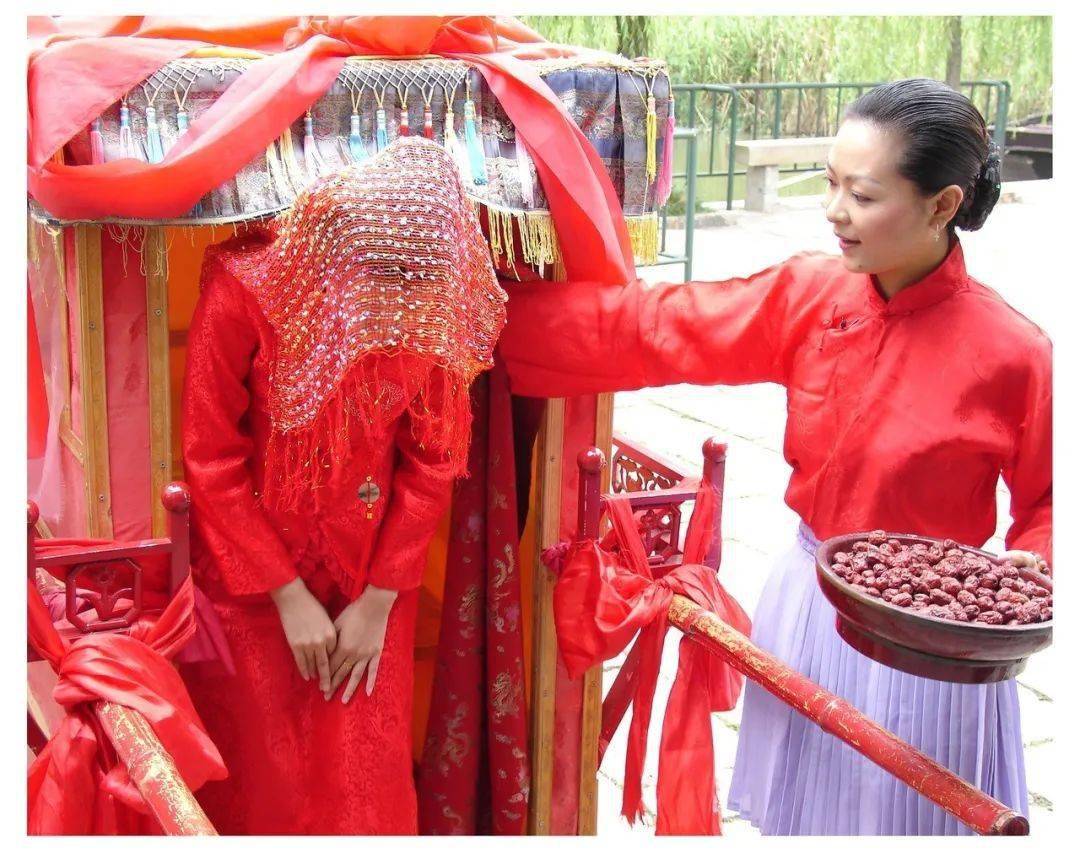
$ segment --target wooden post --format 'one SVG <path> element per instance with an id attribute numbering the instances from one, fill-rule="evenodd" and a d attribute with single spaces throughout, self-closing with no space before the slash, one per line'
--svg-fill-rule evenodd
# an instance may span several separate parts
<path id="1" fill-rule="evenodd" d="M 76 267 L 79 305 L 78 314 L 80 333 L 80 382 L 83 418 L 82 440 L 85 448 L 84 473 L 89 537 L 113 537 L 111 502 L 106 389 L 104 315 L 103 306 L 101 231 L 100 226 L 80 224 L 75 227 Z"/>
<path id="2" fill-rule="evenodd" d="M 168 305 L 168 267 L 165 228 L 157 226 L 146 228 L 143 257 L 147 274 L 146 283 L 150 441 L 150 472 L 151 530 L 154 537 L 166 536 L 169 531 L 169 520 L 162 502 L 162 491 L 172 479 L 169 340 Z"/>
<path id="3" fill-rule="evenodd" d="M 169 586 L 170 596 L 174 596 L 189 575 L 190 567 L 190 527 L 189 514 L 191 503 L 190 489 L 184 482 L 173 482 L 166 485 L 160 497 L 162 508 L 167 514 L 166 532 L 171 542 L 170 555 L 170 577 Z"/>
<path id="4" fill-rule="evenodd" d="M 597 760 L 602 712 L 603 686 L 603 668 L 601 664 L 587 671 L 584 676 L 582 714 L 578 823 L 578 835 L 595 835 L 597 831 L 598 803 Z M 595 430 L 596 449 L 601 455 L 598 480 L 598 490 L 601 495 L 610 490 L 610 483 L 613 428 L 614 394 L 606 393 L 598 395 Z M 595 536 L 597 526 L 586 526 L 587 536 Z"/>
<path id="5" fill-rule="evenodd" d="M 71 417 L 71 388 L 69 317 L 66 267 L 63 228 L 48 231 L 56 275 L 58 312 L 60 328 L 60 344 L 57 349 L 60 381 L 58 386 L 62 401 L 60 411 L 59 430 L 60 438 L 71 450 L 77 461 L 83 465 L 85 458 L 85 450 L 82 440 L 73 432 Z"/>
<path id="6" fill-rule="evenodd" d="M 530 834 L 545 835 L 550 834 L 554 745 L 555 693 L 557 647 L 553 613 L 553 594 L 555 574 L 540 561 L 540 551 L 558 541 L 561 502 L 563 439 L 565 404 L 563 399 L 549 399 L 547 403 L 544 418 L 537 440 L 537 477 L 539 485 L 539 507 L 535 565 L 534 599 L 532 709 L 530 742 L 532 775 L 529 808 Z"/>

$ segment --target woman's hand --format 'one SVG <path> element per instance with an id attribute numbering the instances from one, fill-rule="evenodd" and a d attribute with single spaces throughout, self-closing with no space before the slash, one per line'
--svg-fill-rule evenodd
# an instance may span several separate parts
<path id="1" fill-rule="evenodd" d="M 348 678 L 342 697 L 342 704 L 348 704 L 367 670 L 366 693 L 370 696 L 373 690 L 384 641 L 388 618 L 398 592 L 368 585 L 360 596 L 343 610 L 334 622 L 337 632 L 337 645 L 330 659 L 332 677 L 328 687 L 324 688 L 325 699 L 329 700 L 342 682 Z"/>
<path id="2" fill-rule="evenodd" d="M 337 635 L 334 625 L 324 607 L 311 593 L 301 578 L 297 578 L 269 593 L 276 604 L 285 634 L 300 673 L 306 682 L 317 675 L 323 690 L 329 687 L 330 677 L 329 657 L 336 647 Z"/>
<path id="3" fill-rule="evenodd" d="M 1028 568 L 1044 574 L 1049 575 L 1049 568 L 1045 560 L 1041 555 L 1023 550 L 1008 550 L 1003 555 L 998 558 L 998 563 L 1007 564 L 1020 568 Z"/>

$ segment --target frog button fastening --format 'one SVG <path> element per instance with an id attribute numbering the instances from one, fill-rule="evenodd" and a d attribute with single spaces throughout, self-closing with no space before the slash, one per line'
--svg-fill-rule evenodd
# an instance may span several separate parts
<path id="1" fill-rule="evenodd" d="M 379 498 L 381 493 L 379 487 L 376 483 L 372 482 L 372 477 L 368 475 L 365 482 L 361 484 L 358 490 L 358 498 L 367 505 L 366 518 L 373 519 L 373 507 L 375 503 Z"/>

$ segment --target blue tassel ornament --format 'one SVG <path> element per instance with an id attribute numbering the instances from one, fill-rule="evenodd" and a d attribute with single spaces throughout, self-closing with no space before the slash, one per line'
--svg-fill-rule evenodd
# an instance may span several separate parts
<path id="1" fill-rule="evenodd" d="M 354 162 L 359 163 L 366 161 L 369 157 L 368 151 L 361 138 L 360 131 L 360 117 L 355 111 L 350 118 L 350 132 L 348 140 L 349 148 L 350 153 Z"/>
<path id="2" fill-rule="evenodd" d="M 147 126 L 146 143 L 147 160 L 152 164 L 163 162 L 164 154 L 157 118 L 157 112 L 153 105 L 147 105 L 145 117 Z"/>
<path id="3" fill-rule="evenodd" d="M 130 112 L 126 102 L 121 102 L 119 138 L 122 156 L 126 158 L 133 158 L 143 161 L 142 156 L 135 144 L 130 122 Z"/>
<path id="4" fill-rule="evenodd" d="M 486 165 L 481 138 L 477 130 L 477 119 L 475 106 L 470 96 L 466 97 L 464 104 L 464 131 L 472 178 L 474 185 L 487 185 Z"/>
<path id="5" fill-rule="evenodd" d="M 378 153 L 386 148 L 388 144 L 387 136 L 386 117 L 385 108 L 379 107 L 376 112 L 376 148 Z"/>

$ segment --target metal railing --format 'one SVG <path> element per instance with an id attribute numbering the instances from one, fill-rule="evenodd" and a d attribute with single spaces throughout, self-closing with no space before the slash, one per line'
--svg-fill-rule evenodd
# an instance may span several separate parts
<path id="1" fill-rule="evenodd" d="M 688 170 L 681 175 L 685 180 L 685 199 L 686 209 L 683 254 L 673 254 L 667 251 L 668 216 L 666 206 L 662 211 L 660 223 L 660 249 L 656 266 L 684 263 L 684 281 L 689 281 L 692 277 L 694 222 L 693 216 L 696 206 L 696 188 L 697 174 L 696 170 Z M 698 129 L 694 128 L 677 127 L 674 134 L 676 145 L 679 140 L 686 141 L 687 167 L 696 167 L 697 157 Z"/>
<path id="2" fill-rule="evenodd" d="M 882 82 L 815 82 L 803 83 L 692 84 L 672 85 L 676 98 L 677 140 L 687 141 L 681 155 L 682 170 L 675 170 L 673 178 L 685 180 L 686 246 L 682 256 L 666 252 L 667 208 L 663 211 L 660 264 L 684 263 L 687 280 L 692 270 L 694 207 L 702 196 L 699 181 L 722 177 L 726 210 L 733 210 L 737 178 L 745 177 L 746 171 L 735 166 L 736 140 L 767 138 L 826 137 L 836 134 L 846 104 Z M 1011 93 L 1009 81 L 980 79 L 961 82 L 960 88 L 983 113 L 999 147 L 1003 152 Z M 821 172 L 823 164 L 782 166 L 781 174 Z"/>

